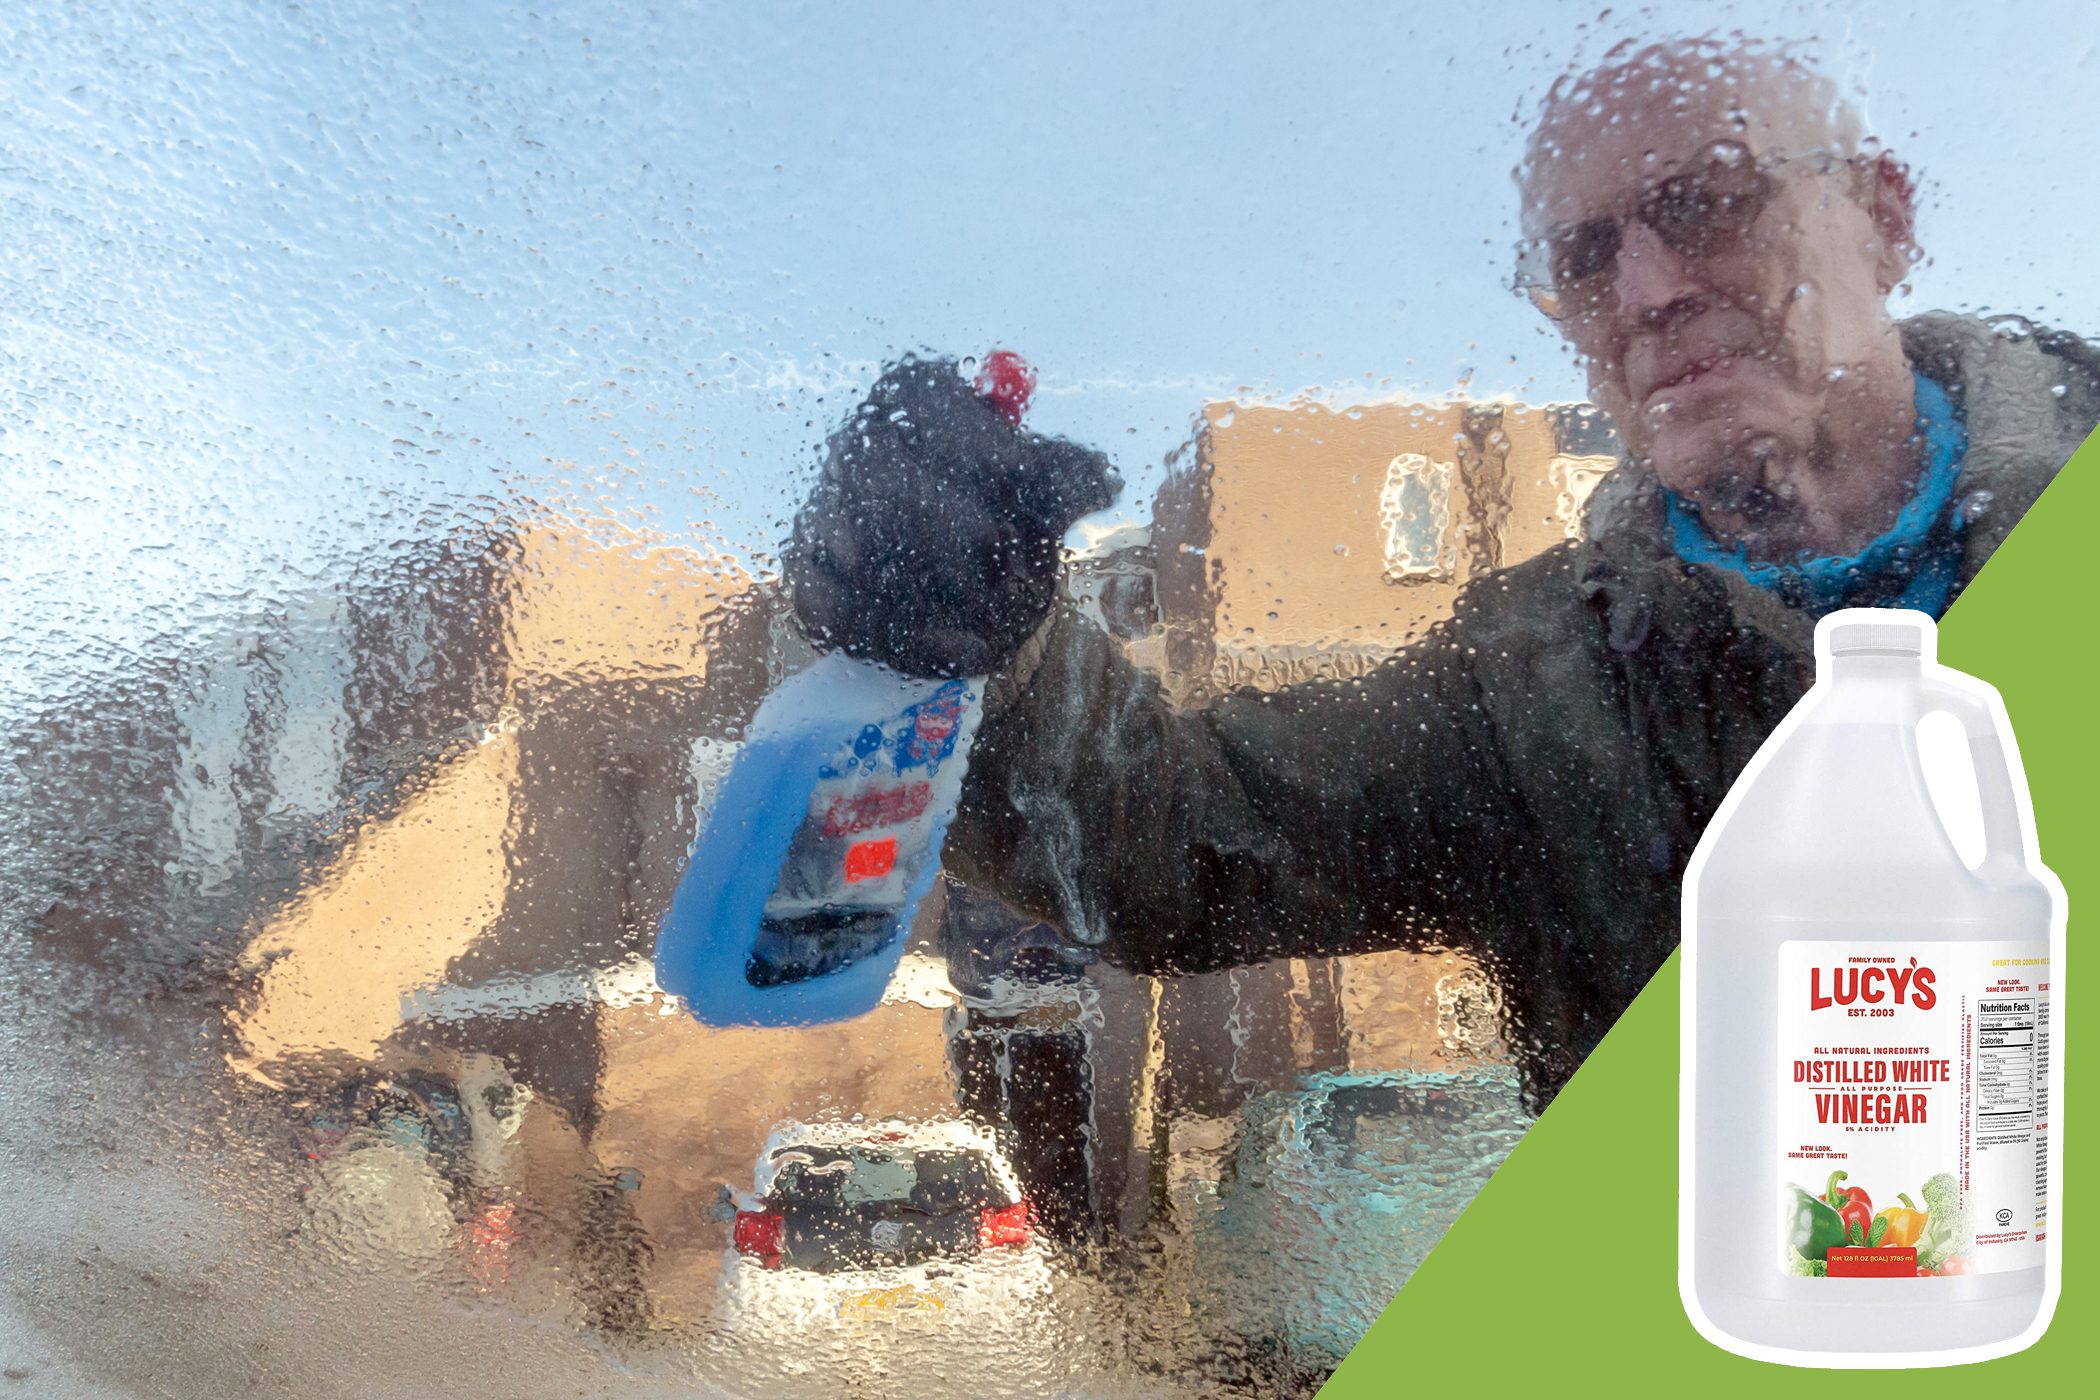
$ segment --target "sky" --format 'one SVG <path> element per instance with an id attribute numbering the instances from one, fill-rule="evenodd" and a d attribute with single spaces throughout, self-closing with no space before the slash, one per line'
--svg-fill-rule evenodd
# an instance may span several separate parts
<path id="1" fill-rule="evenodd" d="M 1541 4 L 1014 6 L 488 4 L 353 0 L 317 5 L 211 0 L 84 6 L 27 0 L 0 17 L 10 67 L 0 107 L 1 484 L 14 506 L 0 526 L 0 685 L 30 685 L 344 576 L 350 561 L 420 536 L 476 501 L 515 496 L 631 522 L 764 568 L 814 471 L 821 442 L 888 358 L 915 348 L 960 355 L 1012 345 L 1043 374 L 1032 425 L 1101 446 L 1130 484 L 1113 515 L 1142 520 L 1161 467 L 1205 401 L 1232 395 L 1351 402 L 1463 392 L 1546 401 L 1583 397 L 1582 379 L 1554 334 L 1507 286 L 1523 121 L 1552 76 L 1630 36 L 1736 29 L 1803 42 L 1864 106 L 1871 127 L 1923 174 L 1925 265 L 1896 308 L 2018 312 L 2083 332 L 2100 331 L 2100 263 L 2088 251 L 2100 194 L 2069 134 L 2099 127 L 2094 21 L 2077 5 L 2011 0 L 1979 25 L 1967 7 L 1755 4 L 1612 9 Z"/>

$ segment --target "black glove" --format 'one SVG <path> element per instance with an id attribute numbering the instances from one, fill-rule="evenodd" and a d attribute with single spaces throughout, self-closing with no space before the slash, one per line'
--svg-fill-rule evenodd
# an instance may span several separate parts
<path id="1" fill-rule="evenodd" d="M 1110 505 L 1121 484 L 1102 454 L 1065 440 L 1043 437 L 1018 426 L 1030 381 L 1018 356 L 992 362 L 1006 377 L 972 387 L 953 360 L 909 357 L 890 367 L 830 442 L 821 479 L 797 518 L 783 564 L 797 614 L 812 641 L 922 677 L 986 674 L 1002 670 L 1049 612 L 1056 596 L 1061 538 L 1077 518 Z"/>

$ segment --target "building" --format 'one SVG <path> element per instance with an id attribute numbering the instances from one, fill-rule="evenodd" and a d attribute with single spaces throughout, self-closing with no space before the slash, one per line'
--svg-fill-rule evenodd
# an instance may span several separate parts
<path id="1" fill-rule="evenodd" d="M 1167 982 L 1043 960 L 1059 940 L 995 912 L 959 946 L 946 898 L 929 900 L 893 996 L 860 1021 L 790 1032 L 701 1027 L 652 986 L 649 953 L 705 798 L 760 697 L 800 651 L 772 581 L 607 522 L 556 519 L 527 509 L 443 533 L 167 672 L 158 746 L 101 786 L 137 807 L 139 909 L 198 904 L 197 928 L 239 931 L 227 1020 L 229 1061 L 245 1078 L 301 1093 L 364 1076 L 501 1062 L 527 1102 L 520 1190 L 551 1202 L 589 1182 L 579 1238 L 634 1241 L 631 1258 L 585 1252 L 573 1271 L 600 1318 L 705 1313 L 727 1230 L 709 1211 L 722 1185 L 748 1185 L 759 1144 L 783 1118 L 976 1115 L 999 1125 L 1071 1243 L 1170 1225 L 1176 1184 L 1222 1172 L 1245 1101 L 1322 1071 L 1437 1067 L 1499 1053 L 1497 996 L 1484 971 L 1459 954 L 1428 952 L 1278 962 Z M 1368 669 L 1445 617 L 1467 582 L 1578 533 L 1583 499 L 1610 463 L 1609 442 L 1583 410 L 1457 403 L 1342 407 L 1211 404 L 1190 456 L 1160 491 L 1153 524 L 1101 535 L 1070 570 L 1073 600 L 1188 705 L 1235 685 L 1271 686 Z M 106 951 L 146 918 L 95 922 L 86 893 L 53 902 L 44 927 L 55 943 Z M 60 795 L 87 735 L 126 730 L 115 712 L 53 729 L 45 790 Z"/>
<path id="2" fill-rule="evenodd" d="M 1169 697 L 1197 706 L 1222 691 L 1355 675 L 1375 667 L 1449 615 L 1468 582 L 1580 536 L 1588 495 L 1617 460 L 1610 426 L 1587 406 L 1463 402 L 1342 405 L 1218 402 L 1205 406 L 1194 450 L 1158 491 L 1150 532 L 1104 536 L 1074 573 L 1097 621 L 1123 636 L 1132 660 L 1159 672 Z M 1448 951 L 1392 952 L 1329 959 L 1291 960 L 1177 979 L 1157 989 L 1161 1058 L 1136 1150 L 1152 1167 L 1156 1202 L 1178 1197 L 1168 1182 L 1226 1171 L 1240 1105 L 1258 1092 L 1293 1089 L 1308 1073 L 1441 1067 L 1502 1050 L 1500 993 L 1472 958 Z"/>
<path id="3" fill-rule="evenodd" d="M 1353 674 L 1375 664 L 1447 616 L 1465 585 L 1484 572 L 1520 562 L 1580 533 L 1582 506 L 1615 459 L 1610 430 L 1588 407 L 1486 403 L 1387 403 L 1349 407 L 1228 403 L 1206 405 L 1195 457 L 1159 493 L 1153 537 L 1162 625 L 1172 642 L 1170 666 L 1201 689 L 1281 685 L 1315 677 Z"/>

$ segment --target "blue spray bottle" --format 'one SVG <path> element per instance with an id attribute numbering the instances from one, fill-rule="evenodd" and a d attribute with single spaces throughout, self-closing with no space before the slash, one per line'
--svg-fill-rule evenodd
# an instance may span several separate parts
<path id="1" fill-rule="evenodd" d="M 877 1007 L 903 953 L 913 914 L 938 872 L 941 841 L 958 804 L 970 747 L 980 719 L 984 678 L 930 679 L 908 676 L 875 662 L 832 652 L 784 682 L 763 702 L 747 731 L 745 744 L 719 790 L 658 935 L 654 971 L 659 987 L 682 998 L 695 1018 L 710 1025 L 802 1025 L 849 1019 Z M 977 391 L 1018 426 L 1034 376 L 1017 355 L 990 356 Z"/>

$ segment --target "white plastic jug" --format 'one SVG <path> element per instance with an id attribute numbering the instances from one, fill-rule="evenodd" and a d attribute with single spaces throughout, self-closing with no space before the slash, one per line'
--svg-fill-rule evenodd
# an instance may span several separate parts
<path id="1" fill-rule="evenodd" d="M 1859 609 L 1834 612 L 1817 626 L 1818 679 L 1733 786 L 1697 848 L 1684 883 L 1679 1290 L 1691 1320 L 1711 1342 L 1762 1359 L 1825 1366 L 1910 1366 L 1982 1359 L 2025 1347 L 2046 1328 L 2057 1294 L 2050 1200 L 2056 1173 L 2049 1032 L 2052 965 L 2061 966 L 2062 887 L 2040 862 L 2010 728 L 1995 690 L 1934 663 L 1935 628 L 1921 613 Z M 1921 719 L 1935 710 L 1955 715 L 1966 732 L 1982 809 L 1985 854 L 1973 869 L 1962 860 L 1929 794 L 1917 736 Z"/>

